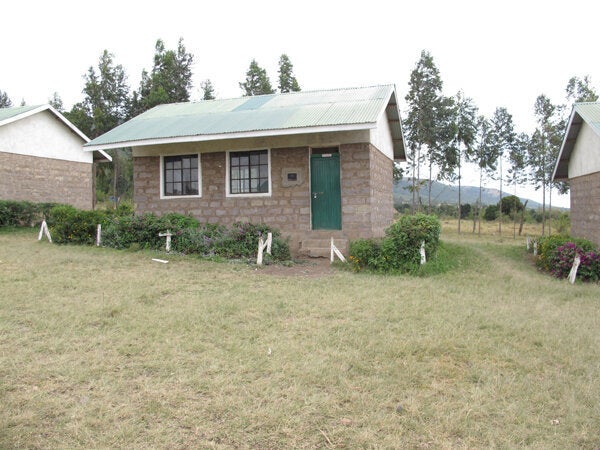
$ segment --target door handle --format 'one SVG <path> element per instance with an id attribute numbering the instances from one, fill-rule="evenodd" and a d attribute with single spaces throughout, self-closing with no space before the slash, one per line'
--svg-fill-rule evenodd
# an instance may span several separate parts
<path id="1" fill-rule="evenodd" d="M 317 199 L 319 195 L 323 195 L 325 193 L 323 192 L 313 192 L 313 199 Z"/>

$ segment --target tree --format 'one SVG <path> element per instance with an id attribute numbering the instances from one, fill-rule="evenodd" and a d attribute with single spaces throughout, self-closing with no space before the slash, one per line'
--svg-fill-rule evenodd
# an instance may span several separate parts
<path id="1" fill-rule="evenodd" d="M 12 102 L 8 96 L 9 95 L 5 92 L 0 90 L 0 108 L 7 108 L 12 106 Z"/>
<path id="2" fill-rule="evenodd" d="M 216 98 L 215 95 L 214 88 L 210 79 L 206 79 L 205 81 L 201 82 L 201 88 L 203 91 L 203 100 L 213 100 Z"/>
<path id="3" fill-rule="evenodd" d="M 182 102 L 189 102 L 192 85 L 192 73 L 193 55 L 187 52 L 182 38 L 179 38 L 177 50 L 167 50 L 161 38 L 156 41 L 153 67 L 150 73 L 143 69 L 139 90 L 133 93 L 131 112 L 129 116 L 135 116 L 159 104 Z"/>
<path id="4" fill-rule="evenodd" d="M 500 188 L 499 205 L 502 199 L 503 183 L 503 161 L 513 150 L 516 140 L 516 134 L 514 130 L 513 118 L 506 108 L 500 107 L 495 110 L 491 121 L 490 140 L 490 144 L 492 148 L 492 153 L 497 157 L 498 163 L 498 170 L 500 182 L 499 184 Z M 500 235 L 502 231 L 502 218 L 500 214 L 499 228 Z"/>
<path id="5" fill-rule="evenodd" d="M 473 233 L 475 232 L 475 221 L 479 221 L 479 235 L 481 230 L 480 223 L 480 212 L 482 204 L 482 195 L 483 179 L 497 170 L 497 156 L 495 152 L 495 148 L 491 145 L 491 123 L 483 116 L 477 117 L 477 132 L 474 145 L 466 150 L 466 157 L 467 161 L 477 164 L 479 168 L 479 197 L 476 209 L 476 214 L 474 214 Z"/>
<path id="6" fill-rule="evenodd" d="M 281 93 L 296 92 L 301 90 L 297 80 L 293 73 L 293 66 L 289 58 L 286 54 L 281 54 L 279 61 L 279 83 L 278 88 Z"/>
<path id="7" fill-rule="evenodd" d="M 265 69 L 261 68 L 258 64 L 254 58 L 250 64 L 248 71 L 246 73 L 246 81 L 238 83 L 245 96 L 252 96 L 257 95 L 272 94 L 275 92 L 272 87 L 268 76 Z"/>
<path id="8" fill-rule="evenodd" d="M 412 201 L 411 208 L 414 212 L 415 204 L 415 196 L 417 196 L 420 204 L 420 166 L 424 161 L 423 153 L 424 147 L 430 150 L 437 147 L 439 132 L 440 113 L 445 111 L 444 104 L 441 94 L 442 88 L 442 81 L 431 55 L 423 49 L 419 60 L 411 73 L 409 84 L 409 91 L 405 98 L 408 106 L 408 112 L 404 122 L 405 134 L 408 144 L 407 160 L 410 164 L 412 173 Z M 430 158 L 430 169 L 434 159 Z"/>
<path id="9" fill-rule="evenodd" d="M 105 50 L 99 60 L 97 70 L 92 66 L 84 76 L 85 84 L 83 90 L 84 97 L 83 101 L 76 104 L 65 116 L 86 135 L 91 138 L 95 138 L 121 124 L 127 119 L 130 109 L 129 88 L 126 75 L 122 66 L 114 64 L 114 55 Z M 112 185 L 112 195 L 117 200 L 125 191 L 123 186 L 128 186 L 127 180 L 131 180 L 131 156 L 129 150 L 118 149 L 110 151 L 113 158 L 112 164 L 101 165 L 98 172 L 97 187 L 103 195 L 110 191 L 101 191 L 102 187 Z"/>
<path id="10" fill-rule="evenodd" d="M 461 231 L 461 177 L 462 162 L 467 153 L 471 153 L 476 138 L 477 130 L 477 108 L 474 104 L 471 98 L 465 97 L 463 92 L 459 91 L 454 99 L 454 108 L 450 109 L 450 120 L 451 140 L 446 152 L 443 153 L 447 166 L 442 166 L 442 173 L 448 173 L 452 179 L 458 179 L 458 235 Z"/>
<path id="11" fill-rule="evenodd" d="M 564 107 L 560 105 L 554 105 L 549 98 L 542 94 L 538 96 L 534 105 L 534 112 L 537 122 L 537 126 L 531 138 L 528 148 L 528 160 L 531 172 L 531 179 L 536 190 L 542 188 L 542 235 L 544 235 L 546 230 L 546 216 L 545 212 L 546 202 L 546 190 L 550 186 L 550 206 L 551 204 L 551 180 L 556 160 L 561 147 L 564 130 L 566 125 L 562 114 Z"/>
<path id="12" fill-rule="evenodd" d="M 48 99 L 48 104 L 50 104 L 53 108 L 62 113 L 64 110 L 63 102 L 61 98 L 57 92 L 54 92 L 51 98 Z"/>
<path id="13" fill-rule="evenodd" d="M 597 101 L 599 97 L 594 88 L 592 87 L 590 78 L 586 74 L 582 79 L 575 76 L 569 79 L 566 89 L 566 96 L 568 101 L 577 102 L 593 102 Z"/>

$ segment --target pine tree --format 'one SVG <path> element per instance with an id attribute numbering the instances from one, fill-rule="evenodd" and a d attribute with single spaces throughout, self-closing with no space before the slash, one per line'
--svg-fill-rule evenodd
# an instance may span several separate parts
<path id="1" fill-rule="evenodd" d="M 301 90 L 297 80 L 293 73 L 293 65 L 289 58 L 286 54 L 281 54 L 279 61 L 279 83 L 278 88 L 281 93 L 296 92 Z"/>
<path id="2" fill-rule="evenodd" d="M 0 90 L 0 108 L 7 108 L 12 106 L 12 102 L 8 96 L 9 95 L 5 92 Z"/>
<path id="3" fill-rule="evenodd" d="M 177 50 L 167 50 L 162 40 L 158 39 L 155 46 L 154 64 L 151 72 L 143 70 L 139 89 L 133 94 L 131 111 L 130 116 L 135 116 L 159 104 L 182 102 L 189 102 L 192 85 L 192 73 L 193 55 L 187 52 L 182 38 L 179 38 Z"/>
<path id="4" fill-rule="evenodd" d="M 239 85 L 245 96 L 252 96 L 257 95 L 272 94 L 275 92 L 272 87 L 265 69 L 261 68 L 254 58 L 250 64 L 248 71 L 246 73 L 246 79 L 244 82 L 240 82 Z"/>
<path id="5" fill-rule="evenodd" d="M 59 96 L 58 92 L 54 92 L 51 98 L 48 99 L 48 104 L 50 104 L 53 108 L 62 113 L 64 111 L 64 107 L 63 102 L 60 96 Z"/>
<path id="6" fill-rule="evenodd" d="M 203 100 L 213 100 L 216 98 L 215 95 L 214 88 L 210 79 L 207 79 L 201 83 L 201 88 L 203 91 Z"/>

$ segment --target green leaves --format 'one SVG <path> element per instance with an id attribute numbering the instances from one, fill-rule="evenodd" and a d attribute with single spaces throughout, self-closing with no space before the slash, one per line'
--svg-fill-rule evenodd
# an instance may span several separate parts
<path id="1" fill-rule="evenodd" d="M 272 87 L 268 76 L 265 69 L 261 68 L 254 58 L 250 64 L 248 71 L 246 73 L 246 81 L 238 83 L 245 96 L 250 96 L 276 93 Z"/>

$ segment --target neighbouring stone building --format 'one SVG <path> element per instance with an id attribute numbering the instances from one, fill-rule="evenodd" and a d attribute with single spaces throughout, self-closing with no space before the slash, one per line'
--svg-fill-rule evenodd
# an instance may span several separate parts
<path id="1" fill-rule="evenodd" d="M 374 87 L 280 94 L 158 106 L 88 143 L 84 148 L 91 150 L 132 147 L 134 163 L 134 201 L 136 213 L 152 212 L 158 214 L 173 212 L 192 215 L 201 221 L 229 225 L 239 221 L 262 223 L 278 228 L 284 236 L 289 236 L 291 250 L 316 254 L 329 244 L 329 237 L 335 237 L 337 246 L 346 247 L 350 239 L 381 236 L 393 220 L 393 160 L 404 160 L 404 147 L 396 92 L 393 86 Z"/>
<path id="2" fill-rule="evenodd" d="M 92 209 L 94 192 L 93 163 L 95 157 L 104 160 L 111 158 L 103 152 L 84 152 L 82 146 L 90 140 L 63 116 L 49 105 L 0 108 L 0 199 L 37 202 L 50 202 L 70 204 L 81 209 Z"/>
<path id="3" fill-rule="evenodd" d="M 575 237 L 582 237 L 593 241 L 596 245 L 600 245 L 600 102 L 592 102 L 588 103 L 578 103 L 574 105 L 554 172 L 553 181 L 568 181 L 570 185 L 570 203 L 571 235 Z"/>

